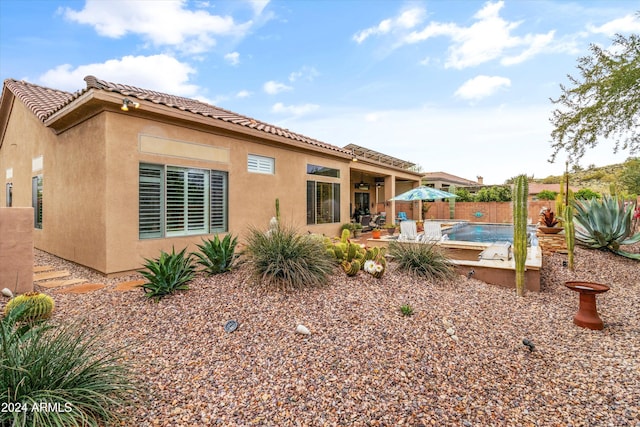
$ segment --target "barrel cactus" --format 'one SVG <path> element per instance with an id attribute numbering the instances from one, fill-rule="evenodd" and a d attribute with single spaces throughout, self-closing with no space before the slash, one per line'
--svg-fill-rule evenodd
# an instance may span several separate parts
<path id="1" fill-rule="evenodd" d="M 515 178 L 514 194 L 513 199 L 514 245 L 514 255 L 516 271 L 516 288 L 518 296 L 523 296 L 525 292 L 525 265 L 527 254 L 527 229 L 528 209 L 527 205 L 528 197 L 528 181 L 526 175 L 521 175 Z"/>
<path id="2" fill-rule="evenodd" d="M 19 320 L 33 321 L 37 321 L 46 319 L 50 317 L 55 306 L 54 301 L 49 295 L 44 294 L 37 292 L 29 292 L 15 297 L 10 300 L 5 307 L 4 312 L 6 317 L 12 310 L 24 303 L 27 307 Z"/>

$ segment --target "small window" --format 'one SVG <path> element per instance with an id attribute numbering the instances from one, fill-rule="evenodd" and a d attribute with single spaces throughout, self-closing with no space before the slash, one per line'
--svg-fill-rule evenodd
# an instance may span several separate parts
<path id="1" fill-rule="evenodd" d="M 329 177 L 340 178 L 340 170 L 311 164 L 307 164 L 307 174 L 317 175 Z"/>
<path id="2" fill-rule="evenodd" d="M 38 229 L 42 229 L 43 202 L 43 178 L 41 174 L 32 178 L 32 206 L 34 210 L 34 227 Z"/>
<path id="3" fill-rule="evenodd" d="M 12 199 L 13 195 L 12 191 L 13 185 L 12 183 L 7 183 L 6 186 L 6 207 L 12 207 Z"/>
<path id="4" fill-rule="evenodd" d="M 248 156 L 248 171 L 250 172 L 266 174 L 274 174 L 274 165 L 275 161 L 274 158 L 250 154 Z"/>

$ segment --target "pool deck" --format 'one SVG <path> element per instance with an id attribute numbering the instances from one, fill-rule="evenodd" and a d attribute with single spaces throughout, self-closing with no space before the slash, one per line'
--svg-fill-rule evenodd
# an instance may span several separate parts
<path id="1" fill-rule="evenodd" d="M 515 261 L 512 255 L 509 260 L 490 260 L 477 258 L 481 252 L 493 244 L 491 243 L 456 241 L 447 240 L 438 242 L 438 246 L 443 248 L 456 266 L 459 273 L 488 283 L 505 287 L 515 288 Z M 540 271 L 542 264 L 542 254 L 538 246 L 530 246 L 527 251 L 527 259 L 525 263 L 525 281 L 527 290 L 540 292 Z M 396 241 L 391 236 L 383 236 L 379 239 L 362 238 L 361 242 L 368 246 L 388 247 L 389 242 Z"/>

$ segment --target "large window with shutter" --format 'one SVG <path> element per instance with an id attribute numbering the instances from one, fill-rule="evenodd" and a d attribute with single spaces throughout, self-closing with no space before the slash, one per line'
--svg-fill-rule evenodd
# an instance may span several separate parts
<path id="1" fill-rule="evenodd" d="M 139 235 L 140 239 L 204 234 L 227 231 L 227 173 L 222 171 L 178 167 L 153 164 L 140 164 L 139 175 Z"/>

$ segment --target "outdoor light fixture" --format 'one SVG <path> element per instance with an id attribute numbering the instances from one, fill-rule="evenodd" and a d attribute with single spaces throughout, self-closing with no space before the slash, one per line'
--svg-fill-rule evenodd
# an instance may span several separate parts
<path id="1" fill-rule="evenodd" d="M 351 152 L 352 150 L 352 160 L 353 162 L 357 162 L 358 160 L 356 156 L 355 152 L 352 148 Z"/>
<path id="2" fill-rule="evenodd" d="M 127 98 L 124 98 L 123 100 L 123 104 L 121 108 L 122 111 L 129 111 L 129 106 L 133 106 L 134 110 L 135 109 L 139 108 L 140 104 L 137 102 L 135 102 Z"/>

